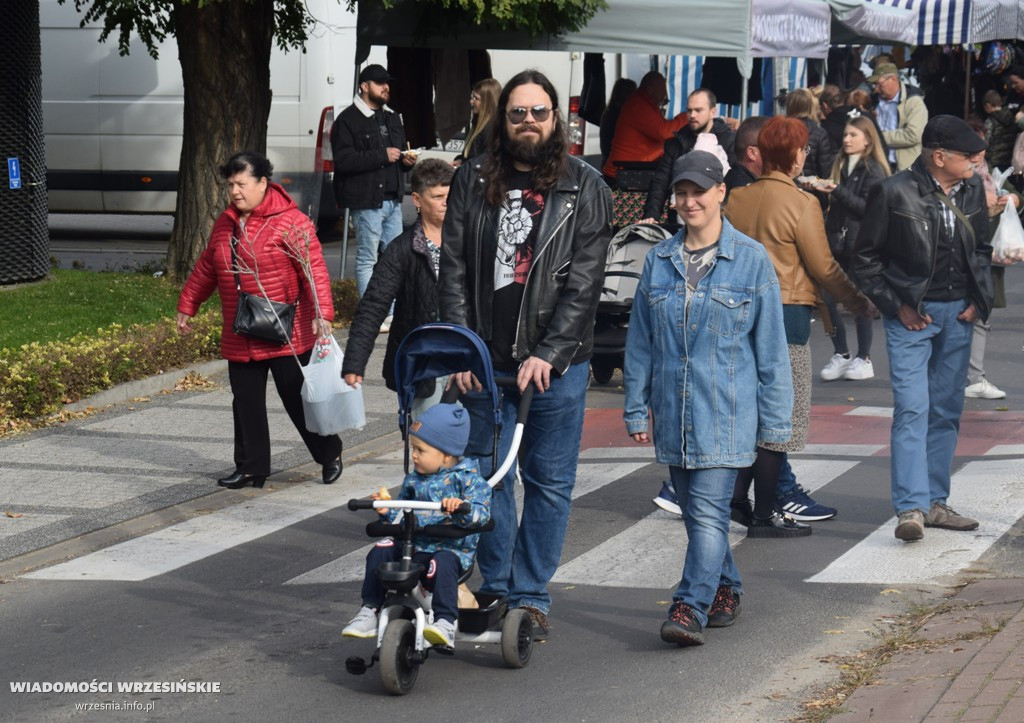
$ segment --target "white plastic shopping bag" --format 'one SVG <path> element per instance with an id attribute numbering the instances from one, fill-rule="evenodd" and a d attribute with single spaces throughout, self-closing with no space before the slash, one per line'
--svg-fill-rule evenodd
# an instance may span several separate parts
<path id="1" fill-rule="evenodd" d="M 343 381 L 341 373 L 342 369 L 343 352 L 332 335 L 326 339 L 319 339 L 312 352 L 309 363 L 302 368 L 304 379 L 301 394 L 307 430 L 325 436 L 339 433 L 349 429 L 361 429 L 366 423 L 364 407 L 361 389 L 349 386 Z"/>
<path id="2" fill-rule="evenodd" d="M 1024 260 L 1024 230 L 1016 208 L 1011 201 L 1006 206 L 1000 217 L 999 223 L 992 241 L 993 252 L 992 259 L 993 263 L 1004 265 L 1014 264 Z"/>

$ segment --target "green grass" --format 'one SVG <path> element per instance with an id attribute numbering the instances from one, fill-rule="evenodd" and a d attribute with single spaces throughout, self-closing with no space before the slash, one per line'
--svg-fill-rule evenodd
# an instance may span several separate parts
<path id="1" fill-rule="evenodd" d="M 29 342 L 66 341 L 78 333 L 89 333 L 116 323 L 125 326 L 175 317 L 180 288 L 164 278 L 141 273 L 99 272 L 54 269 L 47 278 L 39 282 L 11 287 L 0 287 L 0 349 L 17 348 Z"/>

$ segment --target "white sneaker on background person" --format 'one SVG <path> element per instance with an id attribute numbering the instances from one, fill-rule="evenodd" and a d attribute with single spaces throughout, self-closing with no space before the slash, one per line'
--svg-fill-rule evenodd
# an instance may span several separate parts
<path id="1" fill-rule="evenodd" d="M 982 379 L 981 381 L 967 386 L 964 393 L 966 398 L 995 399 L 1001 399 L 1006 397 L 1006 393 L 991 383 L 986 379 Z"/>
<path id="2" fill-rule="evenodd" d="M 823 381 L 833 381 L 842 378 L 851 363 L 849 356 L 836 353 L 832 357 L 828 364 L 820 371 L 820 376 Z"/>
<path id="3" fill-rule="evenodd" d="M 850 362 L 842 377 L 847 380 L 863 380 L 870 379 L 874 377 L 873 365 L 870 359 L 864 359 L 857 357 Z"/>

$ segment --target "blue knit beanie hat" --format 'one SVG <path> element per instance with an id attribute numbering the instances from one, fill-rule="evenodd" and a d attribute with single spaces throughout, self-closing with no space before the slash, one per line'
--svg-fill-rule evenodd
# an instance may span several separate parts
<path id="1" fill-rule="evenodd" d="M 437 404 L 426 411 L 411 425 L 410 432 L 413 436 L 451 456 L 462 457 L 468 443 L 470 427 L 469 415 L 465 408 L 454 404 Z"/>

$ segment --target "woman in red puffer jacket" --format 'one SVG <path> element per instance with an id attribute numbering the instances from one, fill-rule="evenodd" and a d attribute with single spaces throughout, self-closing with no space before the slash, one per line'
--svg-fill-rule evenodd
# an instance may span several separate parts
<path id="1" fill-rule="evenodd" d="M 323 436 L 307 431 L 300 394 L 303 378 L 300 365 L 305 365 L 318 338 L 329 336 L 334 313 L 328 273 L 315 228 L 282 187 L 269 181 L 273 167 L 263 155 L 244 151 L 232 157 L 219 169 L 228 186 L 231 203 L 214 224 L 211 236 L 178 298 L 177 326 L 180 333 L 191 332 L 190 320 L 205 300 L 219 290 L 223 315 L 222 354 L 228 363 L 233 402 L 235 472 L 217 481 L 220 486 L 235 489 L 247 486 L 262 487 L 271 470 L 270 439 L 265 399 L 267 374 L 271 372 L 284 407 L 315 461 L 322 465 L 322 481 L 328 485 L 340 478 L 342 442 L 337 435 Z M 280 345 L 232 331 L 237 307 L 236 270 L 242 292 L 264 296 L 270 300 L 297 304 L 290 344 Z M 312 288 L 299 259 L 307 259 Z M 235 246 L 237 265 L 232 262 L 232 237 L 238 240 Z"/>

